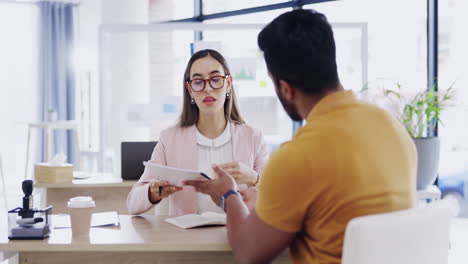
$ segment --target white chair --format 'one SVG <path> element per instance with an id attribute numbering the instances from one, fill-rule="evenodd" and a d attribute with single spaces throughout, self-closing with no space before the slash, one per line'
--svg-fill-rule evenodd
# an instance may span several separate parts
<path id="1" fill-rule="evenodd" d="M 353 219 L 348 223 L 345 234 L 342 259 L 342 264 L 443 264 L 448 262 L 449 238 L 452 213 L 449 205 L 442 201 L 432 203 L 427 206 L 388 213 L 365 216 Z"/>
<path id="2" fill-rule="evenodd" d="M 441 200 L 441 192 L 439 188 L 435 185 L 431 185 L 422 190 L 418 190 L 416 196 L 417 194 L 417 199 L 419 203 L 427 203 L 436 202 Z"/>

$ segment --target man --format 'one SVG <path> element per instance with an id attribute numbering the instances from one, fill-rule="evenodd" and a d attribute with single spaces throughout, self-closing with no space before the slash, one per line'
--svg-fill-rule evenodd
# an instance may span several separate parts
<path id="1" fill-rule="evenodd" d="M 352 92 L 344 90 L 339 81 L 335 58 L 335 45 L 331 27 L 323 15 L 311 10 L 295 10 L 281 15 L 264 28 L 258 36 L 259 47 L 264 53 L 265 60 L 277 94 L 285 110 L 292 119 L 298 121 L 306 119 L 306 124 L 298 130 L 291 141 L 284 144 L 274 153 L 262 173 L 255 209 L 249 211 L 237 192 L 237 187 L 229 172 L 213 166 L 218 179 L 210 181 L 186 181 L 187 185 L 194 186 L 197 191 L 209 194 L 216 203 L 224 207 L 227 215 L 227 228 L 229 241 L 238 260 L 243 263 L 260 263 L 270 261 L 289 246 L 294 263 L 340 263 L 345 229 L 348 222 L 354 217 L 411 208 L 415 203 L 417 153 L 412 140 L 402 125 L 388 113 L 381 109 L 358 100 Z M 248 203 L 256 199 L 256 192 L 244 193 L 244 199 Z"/>

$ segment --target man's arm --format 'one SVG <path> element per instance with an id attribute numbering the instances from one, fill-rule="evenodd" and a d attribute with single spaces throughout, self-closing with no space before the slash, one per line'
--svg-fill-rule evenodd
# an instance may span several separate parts
<path id="1" fill-rule="evenodd" d="M 260 263 L 269 262 L 285 249 L 291 243 L 295 236 L 295 233 L 282 231 L 269 225 L 259 218 L 254 211 L 250 212 L 239 195 L 229 195 L 225 202 L 225 206 L 227 217 L 227 222 L 228 238 L 235 255 L 240 263 Z M 220 199 L 227 191 L 232 190 L 237 191 L 237 186 L 233 178 L 222 169 L 215 165 L 213 169 L 219 178 L 208 181 L 185 181 L 183 184 L 193 186 L 199 192 L 210 195 L 213 201 L 219 205 Z"/>
<path id="2" fill-rule="evenodd" d="M 295 237 L 295 233 L 286 232 L 275 228 L 266 223 L 258 217 L 254 210 L 250 213 L 241 198 L 235 195 L 230 195 L 226 201 L 227 224 L 228 238 L 237 260 L 241 263 L 268 263 L 281 253 L 284 249 L 288 247 Z"/>

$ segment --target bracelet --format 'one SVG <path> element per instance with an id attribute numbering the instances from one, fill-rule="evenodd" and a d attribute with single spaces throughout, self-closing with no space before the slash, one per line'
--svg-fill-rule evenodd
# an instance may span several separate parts
<path id="1" fill-rule="evenodd" d="M 260 176 L 258 172 L 257 173 L 257 178 L 255 182 L 252 186 L 256 186 L 259 182 Z"/>
<path id="2" fill-rule="evenodd" d="M 240 196 L 239 192 L 231 189 L 232 190 L 228 190 L 222 197 L 221 195 L 220 202 L 220 206 L 223 211 L 226 212 L 226 207 L 225 202 L 230 195 L 233 194 L 239 196 Z"/>

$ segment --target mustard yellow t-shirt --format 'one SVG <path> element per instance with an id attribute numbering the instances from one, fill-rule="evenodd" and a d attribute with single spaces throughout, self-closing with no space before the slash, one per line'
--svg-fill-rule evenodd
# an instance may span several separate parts
<path id="1" fill-rule="evenodd" d="M 415 204 L 417 153 L 413 142 L 403 126 L 397 120 L 384 110 L 358 100 L 352 91 L 340 91 L 327 96 L 316 105 L 307 118 L 307 124 L 298 130 L 291 141 L 284 144 L 273 154 L 263 171 L 256 208 L 256 212 L 262 220 L 273 227 L 284 231 L 297 233 L 291 248 L 292 259 L 296 263 L 340 263 L 345 229 L 348 222 L 353 218 L 360 216 L 410 208 Z"/>

